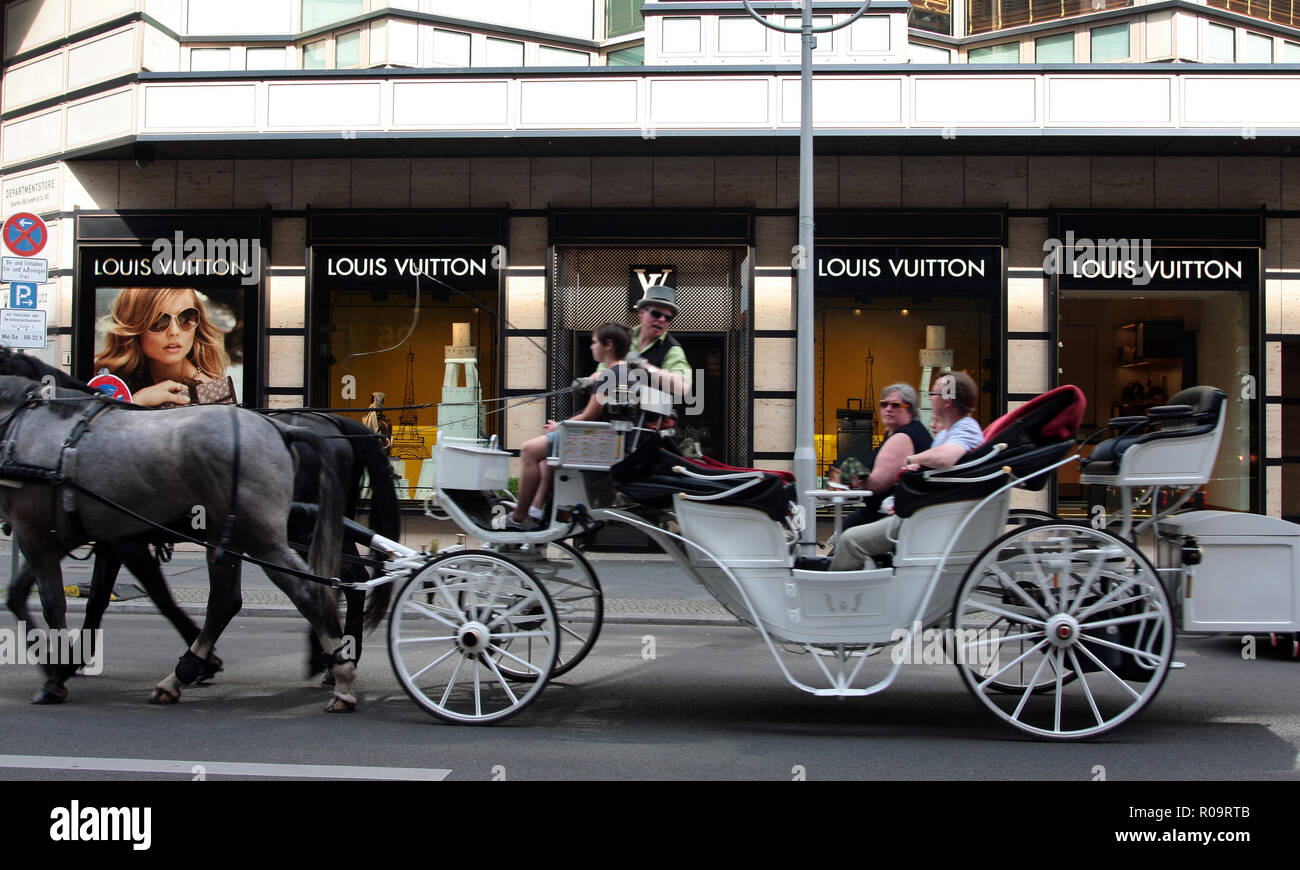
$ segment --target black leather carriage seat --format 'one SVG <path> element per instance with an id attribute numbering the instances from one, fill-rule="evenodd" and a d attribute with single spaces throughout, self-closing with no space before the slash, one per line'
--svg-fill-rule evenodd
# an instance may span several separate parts
<path id="1" fill-rule="evenodd" d="M 1133 445 L 1199 436 L 1213 432 L 1225 410 L 1226 394 L 1221 390 L 1208 386 L 1198 386 L 1183 390 L 1173 396 L 1168 405 L 1149 408 L 1146 415 L 1147 422 L 1139 432 L 1108 439 L 1098 444 L 1091 456 L 1084 460 L 1082 470 L 1086 475 L 1113 476 L 1118 474 L 1123 456 Z"/>
<path id="2" fill-rule="evenodd" d="M 1074 438 L 1087 406 L 1086 397 L 1077 386 L 1063 385 L 1041 395 L 994 421 L 985 431 L 985 440 L 961 460 L 961 465 L 987 456 L 986 461 L 959 471 L 933 474 L 927 479 L 922 472 L 904 472 L 895 490 L 895 512 L 904 518 L 929 505 L 982 498 L 1005 484 L 1007 477 L 999 475 L 990 480 L 976 483 L 944 482 L 950 478 L 976 478 L 991 474 L 1004 467 L 1010 467 L 1014 475 L 1023 477 L 1061 460 L 1074 446 Z M 1041 490 L 1051 475 L 1042 474 L 1021 484 L 1025 489 Z M 1007 450 L 995 451 L 996 444 L 1007 444 Z"/>

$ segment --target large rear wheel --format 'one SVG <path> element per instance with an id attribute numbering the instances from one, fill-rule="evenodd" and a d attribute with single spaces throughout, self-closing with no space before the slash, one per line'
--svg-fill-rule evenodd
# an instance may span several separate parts
<path id="1" fill-rule="evenodd" d="M 989 546 L 969 571 L 957 595 L 953 620 L 962 653 L 957 666 L 969 689 L 991 713 L 1016 728 L 1041 738 L 1076 739 L 1103 734 L 1136 715 L 1159 691 L 1172 659 L 1174 636 L 1171 608 L 1158 574 L 1143 554 L 1118 536 L 1080 524 L 1056 522 L 1013 530 Z"/>

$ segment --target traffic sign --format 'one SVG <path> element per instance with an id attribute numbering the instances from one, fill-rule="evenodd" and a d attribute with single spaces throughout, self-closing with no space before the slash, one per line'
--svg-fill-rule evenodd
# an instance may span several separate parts
<path id="1" fill-rule="evenodd" d="M 16 281 L 34 283 L 46 283 L 48 279 L 48 260 L 44 259 L 25 257 L 0 257 L 0 281 L 11 282 Z"/>
<path id="2" fill-rule="evenodd" d="M 48 228 L 39 216 L 27 212 L 20 212 L 6 220 L 0 233 L 7 248 L 16 255 L 24 257 L 31 257 L 40 253 L 48 241 L 49 237 Z"/>
<path id="3" fill-rule="evenodd" d="M 44 349 L 46 345 L 47 332 L 46 323 L 46 312 L 42 310 L 11 309 L 0 309 L 0 342 L 12 348 L 21 348 Z"/>
<path id="4" fill-rule="evenodd" d="M 28 282 L 13 282 L 10 287 L 9 302 L 9 307 L 16 309 L 36 309 L 38 300 L 37 284 Z"/>

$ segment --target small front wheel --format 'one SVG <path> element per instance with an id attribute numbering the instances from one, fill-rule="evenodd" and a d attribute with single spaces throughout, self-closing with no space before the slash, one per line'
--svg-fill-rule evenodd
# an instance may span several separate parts
<path id="1" fill-rule="evenodd" d="M 560 643 L 558 622 L 550 594 L 531 572 L 510 558 L 487 551 L 466 550 L 442 554 L 400 588 L 389 623 L 389 655 L 397 678 L 411 699 L 428 712 L 448 722 L 471 724 L 497 723 L 522 710 L 540 694 L 555 666 Z M 507 662 L 511 671 L 531 675 L 530 683 L 514 683 L 503 670 L 499 663 Z"/>

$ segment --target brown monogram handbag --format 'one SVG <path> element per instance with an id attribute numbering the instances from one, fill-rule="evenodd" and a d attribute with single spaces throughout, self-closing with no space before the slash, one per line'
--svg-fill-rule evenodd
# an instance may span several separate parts
<path id="1" fill-rule="evenodd" d="M 191 404 L 236 404 L 235 390 L 232 377 L 228 375 L 224 378 L 206 382 L 187 381 L 189 396 Z"/>

